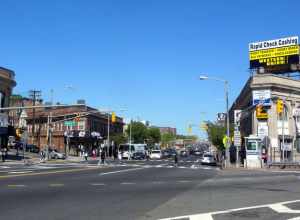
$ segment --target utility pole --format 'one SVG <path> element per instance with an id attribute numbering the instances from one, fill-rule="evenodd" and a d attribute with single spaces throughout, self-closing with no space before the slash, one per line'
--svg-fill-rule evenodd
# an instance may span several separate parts
<path id="1" fill-rule="evenodd" d="M 36 105 L 36 101 L 40 99 L 41 95 L 41 91 L 37 90 L 30 90 L 29 92 L 29 96 L 32 100 L 32 107 L 33 105 L 32 111 L 33 109 L 32 114 L 33 121 L 32 124 L 32 144 L 35 144 L 35 129 L 36 119 L 35 112 L 36 114 L 34 106 Z"/>
<path id="2" fill-rule="evenodd" d="M 132 120 L 130 120 L 130 127 L 129 142 L 129 151 L 128 160 L 132 159 L 130 158 L 131 156 L 131 150 L 132 136 Z"/>
<path id="3" fill-rule="evenodd" d="M 110 115 L 109 111 L 107 112 L 108 118 L 108 128 L 107 126 L 108 131 L 106 132 L 108 132 L 107 139 L 107 143 L 108 141 L 107 146 L 106 155 L 108 156 L 109 155 L 110 141 Z"/>

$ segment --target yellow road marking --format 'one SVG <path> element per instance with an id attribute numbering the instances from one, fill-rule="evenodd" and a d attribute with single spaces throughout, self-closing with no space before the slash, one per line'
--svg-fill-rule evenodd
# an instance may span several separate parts
<path id="1" fill-rule="evenodd" d="M 6 185 L 11 188 L 16 188 L 27 187 L 24 185 L 17 184 L 19 185 L 15 184 L 17 185 L 13 184 L 8 184 L 10 185 Z"/>

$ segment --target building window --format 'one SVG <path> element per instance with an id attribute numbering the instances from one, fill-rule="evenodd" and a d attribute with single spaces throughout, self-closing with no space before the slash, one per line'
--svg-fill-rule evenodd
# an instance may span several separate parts
<path id="1" fill-rule="evenodd" d="M 78 124 L 78 130 L 82 131 L 85 130 L 85 122 L 83 121 L 79 121 Z"/>

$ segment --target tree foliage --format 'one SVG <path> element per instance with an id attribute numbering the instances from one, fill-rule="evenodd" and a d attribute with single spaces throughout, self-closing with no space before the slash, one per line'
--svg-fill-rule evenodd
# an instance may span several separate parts
<path id="1" fill-rule="evenodd" d="M 131 128 L 131 137 L 132 143 L 144 143 L 144 142 L 147 138 L 147 128 L 143 123 L 139 122 L 131 122 L 126 130 L 127 135 L 129 138 L 130 134 L 130 126 Z"/>
<path id="2" fill-rule="evenodd" d="M 176 136 L 172 133 L 163 133 L 161 136 L 161 142 L 163 146 L 165 146 L 169 144 L 170 142 L 175 140 L 176 138 Z"/>
<path id="3" fill-rule="evenodd" d="M 209 122 L 208 124 L 207 122 L 208 128 L 207 130 L 209 141 L 220 150 L 223 150 L 224 148 L 223 139 L 226 134 L 226 128 L 222 125 L 215 123 Z"/>
<path id="4" fill-rule="evenodd" d="M 161 141 L 161 134 L 159 129 L 154 127 L 150 127 L 149 129 L 148 127 L 147 134 L 147 142 L 151 144 L 158 143 Z"/>
<path id="5" fill-rule="evenodd" d="M 127 139 L 123 133 L 120 133 L 113 135 L 111 138 L 112 141 L 114 141 L 115 145 L 118 146 L 121 144 L 123 144 L 127 143 Z"/>

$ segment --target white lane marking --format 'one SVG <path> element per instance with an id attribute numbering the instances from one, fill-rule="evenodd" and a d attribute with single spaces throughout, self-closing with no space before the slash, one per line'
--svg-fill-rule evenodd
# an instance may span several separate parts
<path id="1" fill-rule="evenodd" d="M 178 220 L 186 218 L 186 219 L 193 220 L 213 220 L 212 216 L 214 215 L 227 214 L 227 213 L 243 211 L 252 209 L 265 208 L 269 208 L 273 207 L 272 209 L 277 212 L 285 210 L 289 212 L 286 213 L 291 213 L 290 211 L 294 211 L 292 213 L 300 213 L 300 210 L 292 210 L 288 208 L 283 208 L 280 206 L 286 205 L 292 203 L 300 202 L 300 200 L 293 200 L 291 201 L 287 201 L 279 203 L 269 204 L 253 206 L 240 208 L 235 209 L 231 209 L 223 211 L 219 211 L 207 213 L 197 214 L 193 215 L 189 215 L 177 217 L 168 218 L 160 219 L 161 220 Z"/>
<path id="2" fill-rule="evenodd" d="M 30 173 L 34 172 L 31 170 L 27 170 L 29 171 L 16 171 L 8 172 L 11 174 L 23 174 Z"/>
<path id="3" fill-rule="evenodd" d="M 153 181 L 152 184 L 164 184 L 166 182 L 162 181 Z"/>
<path id="4" fill-rule="evenodd" d="M 133 171 L 145 169 L 145 167 L 141 167 L 143 168 L 139 168 L 127 169 L 121 170 L 108 172 L 104 173 L 100 173 L 99 175 L 101 176 L 105 175 L 114 174 L 120 173 Z"/>
<path id="5" fill-rule="evenodd" d="M 106 184 L 102 183 L 92 183 L 89 185 L 96 186 L 106 186 Z"/>
<path id="6" fill-rule="evenodd" d="M 185 180 L 176 181 L 179 183 L 189 183 L 193 181 Z"/>
<path id="7" fill-rule="evenodd" d="M 268 206 L 268 207 L 272 209 L 278 213 L 296 213 L 294 214 L 300 213 L 300 210 L 293 210 L 287 207 L 282 204 L 275 204 Z"/>
<path id="8" fill-rule="evenodd" d="M 5 166 L 1 166 L 0 168 L 7 169 L 11 167 Z"/>
<path id="9" fill-rule="evenodd" d="M 55 183 L 53 184 L 49 184 L 50 187 L 63 187 L 65 185 L 60 183 Z"/>
<path id="10" fill-rule="evenodd" d="M 135 185 L 137 183 L 128 182 L 125 182 L 121 183 L 121 185 Z"/>
<path id="11" fill-rule="evenodd" d="M 289 220 L 300 220 L 300 217 L 294 217 L 296 218 L 286 219 Z"/>

